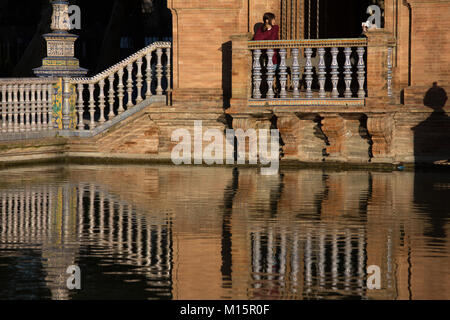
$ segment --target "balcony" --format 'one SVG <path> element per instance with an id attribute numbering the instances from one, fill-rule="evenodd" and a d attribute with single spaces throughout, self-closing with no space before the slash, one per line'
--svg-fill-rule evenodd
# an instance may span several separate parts
<path id="1" fill-rule="evenodd" d="M 246 107 L 354 107 L 359 108 L 367 106 L 368 98 L 382 98 L 387 101 L 394 98 L 393 89 L 393 58 L 395 43 L 387 37 L 385 31 L 377 31 L 369 34 L 364 38 L 297 40 L 260 41 L 250 41 L 242 35 L 232 38 L 233 44 L 233 76 L 232 84 L 234 101 L 243 100 L 246 94 Z M 242 71 L 249 74 L 245 78 L 237 74 Z M 272 58 L 276 55 L 277 67 Z M 243 83 L 247 83 L 247 88 L 243 89 Z M 248 66 L 243 68 L 245 62 Z"/>

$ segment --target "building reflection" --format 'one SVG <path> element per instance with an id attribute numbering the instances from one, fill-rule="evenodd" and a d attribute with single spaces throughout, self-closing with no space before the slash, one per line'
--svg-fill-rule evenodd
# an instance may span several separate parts
<path id="1" fill-rule="evenodd" d="M 254 169 L 243 169 L 154 166 L 107 167 L 85 166 L 71 166 L 63 171 L 48 172 L 43 169 L 15 169 L 0 171 L 1 186 L 0 191 L 0 273 L 6 272 L 1 261 L 6 262 L 16 275 L 0 277 L 3 290 L 0 296 L 20 295 L 13 289 L 15 278 L 24 278 L 19 260 L 33 262 L 26 277 L 36 277 L 30 289 L 23 291 L 24 295 L 42 295 L 57 299 L 98 298 L 198 299 L 309 299 L 322 298 L 401 299 L 446 298 L 450 297 L 446 284 L 450 281 L 448 271 L 450 256 L 448 216 L 442 203 L 437 203 L 432 195 L 448 193 L 448 177 L 444 174 L 434 176 L 403 172 L 300 170 L 284 170 L 277 176 L 262 176 Z M 83 273 L 83 289 L 79 292 L 66 290 L 66 267 L 79 264 Z M 381 270 L 381 290 L 366 289 L 367 268 L 377 264 Z"/>

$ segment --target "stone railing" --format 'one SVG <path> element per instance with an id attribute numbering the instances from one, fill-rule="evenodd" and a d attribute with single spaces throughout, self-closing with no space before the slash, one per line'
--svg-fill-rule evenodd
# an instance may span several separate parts
<path id="1" fill-rule="evenodd" d="M 47 78 L 9 78 L 0 80 L 0 137 L 14 137 L 18 135 L 26 136 L 28 134 L 54 130 L 52 121 L 53 89 L 53 85 L 57 83 L 57 79 Z"/>
<path id="2" fill-rule="evenodd" d="M 77 107 L 78 118 L 77 127 L 78 131 L 92 130 L 109 122 L 123 113 L 132 109 L 138 105 L 153 97 L 165 100 L 165 94 L 171 90 L 171 42 L 155 42 L 101 73 L 91 78 L 80 78 L 64 79 L 69 85 L 64 88 L 68 88 L 72 85 L 76 86 L 77 96 Z M 69 97 L 71 92 L 65 92 Z"/>
<path id="3" fill-rule="evenodd" d="M 248 41 L 248 47 L 252 52 L 253 57 L 252 74 L 252 100 L 261 102 L 275 100 L 304 100 L 310 104 L 322 102 L 327 105 L 332 100 L 344 100 L 348 104 L 364 104 L 364 100 L 367 94 L 366 77 L 366 56 L 367 38 L 362 38 L 350 39 L 298 40 L 263 41 Z M 278 55 L 278 66 L 274 66 L 273 59 L 274 55 Z"/>

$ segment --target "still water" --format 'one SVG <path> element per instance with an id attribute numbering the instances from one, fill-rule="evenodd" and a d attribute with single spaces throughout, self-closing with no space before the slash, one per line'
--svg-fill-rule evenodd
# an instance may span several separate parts
<path id="1" fill-rule="evenodd" d="M 256 168 L 222 168 L 155 166 L 91 166 L 72 165 L 5 169 L 0 172 L 0 299 L 318 299 L 450 299 L 450 172 L 389 172 L 373 171 L 299 170 L 283 169 L 278 176 L 262 176 Z M 68 290 L 66 269 L 73 264 L 81 268 L 81 290 Z M 367 266 L 379 265 L 381 273 L 381 290 L 367 289 Z"/>

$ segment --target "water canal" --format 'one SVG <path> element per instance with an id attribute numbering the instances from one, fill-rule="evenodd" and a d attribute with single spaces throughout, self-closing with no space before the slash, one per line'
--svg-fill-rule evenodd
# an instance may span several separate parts
<path id="1" fill-rule="evenodd" d="M 122 165 L 118 166 L 69 165 L 13 168 L 0 170 L 0 299 L 313 299 L 317 298 L 334 299 L 350 298 L 367 299 L 449 299 L 450 267 L 450 172 L 418 172 L 342 171 L 327 169 L 282 169 L 278 175 L 262 176 L 256 168 L 226 168 Z M 68 290 L 66 269 L 72 265 L 80 266 L 81 273 L 81 290 Z M 372 265 L 380 266 L 381 289 L 367 289 L 367 268 Z"/>

